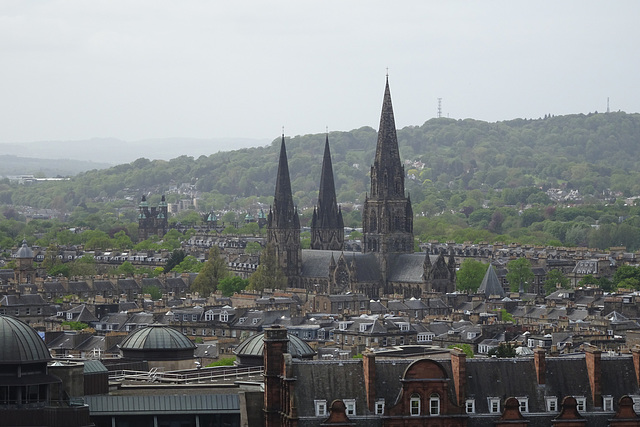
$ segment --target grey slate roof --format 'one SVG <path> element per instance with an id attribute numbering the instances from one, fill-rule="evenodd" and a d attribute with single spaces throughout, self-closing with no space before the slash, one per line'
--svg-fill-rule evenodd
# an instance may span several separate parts
<path id="1" fill-rule="evenodd" d="M 302 250 L 302 266 L 301 277 L 329 277 L 329 267 L 332 255 L 336 263 L 343 253 L 340 251 L 318 250 Z M 367 254 L 351 252 L 352 253 L 345 253 L 345 260 L 350 266 L 353 260 L 356 266 L 357 281 L 363 283 L 375 283 L 381 281 L 381 275 L 377 259 L 373 253 L 367 253 Z"/>
<path id="2" fill-rule="evenodd" d="M 197 395 L 177 394 L 175 395 L 146 395 L 124 396 L 97 395 L 84 397 L 85 403 L 89 405 L 91 416 L 102 415 L 110 415 L 161 414 L 165 413 L 174 414 L 199 413 L 240 413 L 240 404 L 238 394 L 209 394 Z"/>
<path id="3" fill-rule="evenodd" d="M 34 362 L 47 361 L 51 359 L 50 354 L 43 340 L 34 329 L 25 323 L 15 318 L 8 316 L 0 316 L 0 364 L 22 362 Z"/>
<path id="4" fill-rule="evenodd" d="M 492 265 L 490 263 L 487 271 L 478 290 L 478 293 L 483 293 L 488 296 L 493 295 L 498 295 L 500 298 L 505 296 L 504 290 Z"/>
<path id="5" fill-rule="evenodd" d="M 390 264 L 389 281 L 393 282 L 414 283 L 421 283 L 425 281 L 422 278 L 424 270 L 425 253 L 413 253 L 409 254 L 399 254 L 392 257 Z M 429 255 L 432 263 L 434 265 L 438 257 L 437 255 Z"/>

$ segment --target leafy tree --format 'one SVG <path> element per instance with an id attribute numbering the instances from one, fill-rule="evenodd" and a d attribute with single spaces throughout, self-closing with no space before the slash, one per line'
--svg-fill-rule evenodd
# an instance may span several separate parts
<path id="1" fill-rule="evenodd" d="M 591 274 L 587 274 L 577 283 L 581 286 L 587 286 L 596 285 L 598 284 L 598 280 L 592 275 Z"/>
<path id="2" fill-rule="evenodd" d="M 500 317 L 503 322 L 511 322 L 515 323 L 515 320 L 512 314 L 507 311 L 507 310 L 503 308 L 504 309 L 500 309 Z"/>
<path id="3" fill-rule="evenodd" d="M 516 349 L 515 344 L 508 342 L 502 342 L 495 348 L 491 349 L 488 353 L 489 356 L 494 356 L 494 355 L 498 358 L 512 358 L 516 356 Z"/>
<path id="4" fill-rule="evenodd" d="M 191 287 L 192 291 L 197 292 L 202 296 L 209 296 L 211 293 L 216 292 L 218 285 L 221 280 L 229 275 L 229 273 L 226 261 L 220 252 L 219 246 L 214 246 L 209 250 L 208 259 L 202 267 Z"/>
<path id="5" fill-rule="evenodd" d="M 58 257 L 58 248 L 56 244 L 52 243 L 46 248 L 44 259 L 42 262 L 42 267 L 46 269 L 48 274 L 52 276 L 58 275 L 52 273 L 52 269 L 61 265 L 62 261 Z"/>
<path id="6" fill-rule="evenodd" d="M 167 261 L 167 263 L 165 267 L 164 268 L 164 273 L 168 273 L 170 271 L 179 264 L 185 259 L 186 255 L 185 251 L 180 249 L 177 249 L 172 252 Z"/>
<path id="7" fill-rule="evenodd" d="M 524 257 L 523 257 L 507 262 L 507 268 L 508 272 L 506 278 L 510 285 L 510 290 L 513 292 L 519 292 L 521 286 L 526 292 L 528 289 L 530 284 L 534 279 L 534 274 L 532 270 L 530 261 Z"/>
<path id="8" fill-rule="evenodd" d="M 162 293 L 160 289 L 156 286 L 154 285 L 150 285 L 148 286 L 144 286 L 142 290 L 143 294 L 149 294 L 152 300 L 156 301 L 161 299 L 162 297 Z"/>
<path id="9" fill-rule="evenodd" d="M 126 233 L 124 230 L 121 230 L 115 234 L 113 239 L 114 243 L 114 247 L 120 250 L 122 250 L 129 249 L 133 247 L 133 244 L 130 238 Z"/>
<path id="10" fill-rule="evenodd" d="M 228 276 L 222 279 L 221 279 L 218 285 L 218 290 L 221 291 L 223 296 L 230 297 L 235 293 L 239 293 L 247 287 L 249 283 L 249 279 L 243 279 L 238 276 Z"/>
<path id="11" fill-rule="evenodd" d="M 472 293 L 476 292 L 480 285 L 488 268 L 488 264 L 486 264 L 471 258 L 466 258 L 462 263 L 460 268 L 456 274 L 456 286 L 459 291 L 471 291 Z"/>
<path id="12" fill-rule="evenodd" d="M 266 248 L 262 251 L 259 264 L 255 272 L 249 277 L 249 289 L 262 292 L 265 289 L 285 289 L 287 284 L 287 279 L 279 265 L 276 256 L 275 249 L 272 244 L 267 244 Z"/>
<path id="13" fill-rule="evenodd" d="M 95 259 L 89 255 L 85 255 L 80 258 L 73 261 L 70 266 L 70 274 L 73 276 L 92 276 L 97 274 L 96 264 Z"/>
<path id="14" fill-rule="evenodd" d="M 563 274 L 561 270 L 556 269 L 552 269 L 547 273 L 545 282 L 544 283 L 544 287 L 546 295 L 549 295 L 554 292 L 559 288 L 568 289 L 569 287 L 570 280 Z"/>
<path id="15" fill-rule="evenodd" d="M 71 274 L 69 265 L 65 264 L 59 264 L 52 267 L 47 270 L 47 274 L 53 277 L 60 275 L 68 278 L 72 275 Z"/>
<path id="16" fill-rule="evenodd" d="M 87 328 L 88 328 L 88 324 L 82 322 L 74 321 L 65 321 L 61 324 L 64 328 L 64 326 L 68 326 L 70 330 L 83 330 Z"/>
<path id="17" fill-rule="evenodd" d="M 245 253 L 250 254 L 258 254 L 262 250 L 262 246 L 257 242 L 253 241 L 246 243 L 245 249 Z"/>
<path id="18" fill-rule="evenodd" d="M 125 277 L 130 277 L 134 276 L 135 272 L 135 268 L 131 262 L 127 261 L 124 261 L 116 270 L 118 274 L 121 274 L 127 276 Z"/>
<path id="19" fill-rule="evenodd" d="M 613 285 L 619 288 L 632 289 L 640 289 L 640 268 L 627 265 L 623 265 L 618 267 L 613 277 Z"/>
<path id="20" fill-rule="evenodd" d="M 203 263 L 193 256 L 188 255 L 177 265 L 171 270 L 178 273 L 195 273 L 200 272 L 203 266 Z"/>
<path id="21" fill-rule="evenodd" d="M 470 344 L 465 343 L 462 343 L 458 344 L 453 344 L 448 346 L 449 349 L 457 348 L 461 350 L 466 354 L 467 358 L 472 358 L 474 357 L 474 353 L 472 348 Z"/>

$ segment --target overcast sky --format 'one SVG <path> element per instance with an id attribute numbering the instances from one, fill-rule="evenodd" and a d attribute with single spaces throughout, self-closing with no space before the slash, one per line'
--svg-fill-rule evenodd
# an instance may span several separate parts
<path id="1" fill-rule="evenodd" d="M 397 126 L 420 125 L 437 114 L 437 98 L 442 98 L 443 116 L 495 121 L 606 110 L 608 96 L 612 111 L 640 111 L 640 1 L 482 1 L 272 0 L 236 1 L 188 0 L 4 0 L 0 1 L 0 143 L 114 137 L 130 141 L 162 137 L 225 137 L 276 138 L 283 127 L 289 136 L 378 125 L 385 75 L 388 69 Z"/>

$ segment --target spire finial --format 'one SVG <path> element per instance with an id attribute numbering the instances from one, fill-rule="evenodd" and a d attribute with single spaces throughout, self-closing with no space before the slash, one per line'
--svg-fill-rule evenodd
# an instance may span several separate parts
<path id="1" fill-rule="evenodd" d="M 386 67 L 386 78 L 388 81 L 389 73 L 389 69 L 390 68 Z"/>

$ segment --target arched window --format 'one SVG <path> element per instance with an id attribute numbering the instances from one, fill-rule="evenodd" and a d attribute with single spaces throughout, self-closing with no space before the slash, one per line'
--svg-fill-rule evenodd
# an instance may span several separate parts
<path id="1" fill-rule="evenodd" d="M 439 415 L 440 413 L 440 398 L 438 394 L 435 393 L 430 396 L 429 404 L 430 402 L 430 415 Z"/>
<path id="2" fill-rule="evenodd" d="M 421 402 L 420 395 L 416 393 L 415 393 L 411 395 L 410 400 L 410 415 L 413 416 L 419 416 L 421 413 Z"/>

